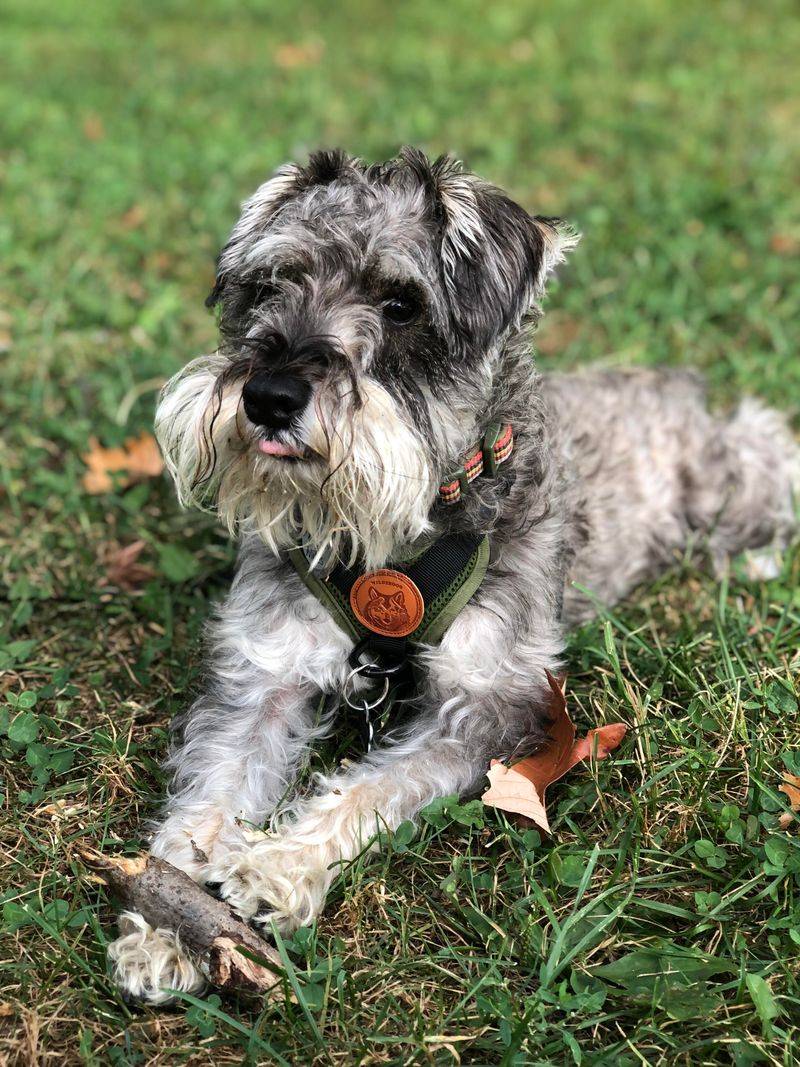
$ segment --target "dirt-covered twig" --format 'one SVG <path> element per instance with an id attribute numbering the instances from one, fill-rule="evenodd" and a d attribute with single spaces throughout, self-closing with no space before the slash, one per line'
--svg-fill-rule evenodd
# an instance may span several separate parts
<path id="1" fill-rule="evenodd" d="M 221 990 L 234 990 L 262 994 L 269 992 L 279 980 L 279 976 L 267 967 L 250 959 L 239 951 L 240 947 L 280 968 L 281 964 L 278 954 L 247 925 L 238 918 L 227 904 L 211 896 L 185 873 L 164 860 L 148 855 L 133 857 L 106 856 L 91 848 L 79 849 L 80 856 L 91 869 L 98 873 L 124 907 L 141 913 L 151 926 L 177 930 L 184 946 L 198 961 L 210 983 Z"/>

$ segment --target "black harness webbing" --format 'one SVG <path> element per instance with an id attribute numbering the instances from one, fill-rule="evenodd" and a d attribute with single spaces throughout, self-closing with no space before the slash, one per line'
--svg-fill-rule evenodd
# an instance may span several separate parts
<path id="1" fill-rule="evenodd" d="M 459 588 L 473 573 L 473 563 L 483 538 L 473 533 L 462 533 L 443 536 L 412 562 L 404 564 L 392 564 L 390 569 L 403 573 L 412 580 L 421 593 L 425 606 L 425 613 L 419 626 L 408 636 L 398 638 L 369 633 L 369 645 L 393 661 L 404 655 L 409 641 L 417 640 L 430 629 L 447 605 L 440 602 L 458 584 Z M 352 587 L 363 572 L 337 564 L 329 575 L 329 581 L 337 588 L 345 603 L 349 604 Z"/>
<path id="2" fill-rule="evenodd" d="M 449 626 L 480 586 L 489 562 L 489 538 L 470 532 L 442 536 L 413 559 L 388 565 L 388 573 L 397 572 L 412 581 L 424 602 L 424 612 L 416 628 L 402 636 L 389 636 L 376 632 L 365 624 L 353 609 L 350 598 L 354 587 L 365 576 L 362 569 L 335 565 L 326 577 L 312 571 L 303 549 L 290 550 L 289 558 L 301 579 L 355 643 L 350 659 L 352 674 L 384 684 L 382 696 L 373 704 L 369 698 L 355 704 L 348 698 L 346 688 L 343 697 L 348 706 L 363 709 L 362 736 L 367 749 L 371 744 L 376 727 L 384 724 L 395 706 L 401 706 L 414 692 L 413 652 L 419 644 L 437 644 Z"/>
<path id="3" fill-rule="evenodd" d="M 366 627 L 355 614 L 350 603 L 350 594 L 355 583 L 364 572 L 358 568 L 347 568 L 338 563 L 326 577 L 312 571 L 305 554 L 301 548 L 291 549 L 288 556 L 299 576 L 310 590 L 330 612 L 340 627 L 358 642 L 366 638 L 387 641 L 386 650 L 403 650 L 406 642 L 437 644 L 449 625 L 479 587 L 485 574 L 489 558 L 489 538 L 472 533 L 444 535 L 412 560 L 389 564 L 390 569 L 404 574 L 414 582 L 423 597 L 425 608 L 423 617 L 417 627 L 403 638 L 382 637 Z"/>

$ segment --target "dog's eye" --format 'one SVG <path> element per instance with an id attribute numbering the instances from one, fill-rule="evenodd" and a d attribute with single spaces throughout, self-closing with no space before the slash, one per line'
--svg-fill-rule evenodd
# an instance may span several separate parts
<path id="1" fill-rule="evenodd" d="M 243 300 L 248 306 L 255 306 L 263 303 L 274 294 L 275 288 L 273 281 L 268 275 L 259 274 L 245 277 L 239 284 Z"/>
<path id="2" fill-rule="evenodd" d="M 285 264 L 278 267 L 274 272 L 274 276 L 276 280 L 285 281 L 297 285 L 302 284 L 305 276 L 305 272 L 301 266 L 296 264 Z"/>
<path id="3" fill-rule="evenodd" d="M 382 306 L 383 315 L 392 324 L 401 326 L 410 324 L 419 317 L 421 309 L 419 301 L 410 295 L 397 295 L 386 300 Z"/>

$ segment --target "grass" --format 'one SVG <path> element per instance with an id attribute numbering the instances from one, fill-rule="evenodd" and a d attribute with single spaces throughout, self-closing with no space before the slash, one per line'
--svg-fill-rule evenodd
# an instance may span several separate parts
<path id="1" fill-rule="evenodd" d="M 82 839 L 133 851 L 165 785 L 159 768 L 169 719 L 196 685 L 201 625 L 230 572 L 232 549 L 207 519 L 180 513 L 160 479 L 92 498 L 80 486 L 90 437 L 110 446 L 150 426 L 157 385 L 191 356 L 214 345 L 214 320 L 202 309 L 215 254 L 243 196 L 276 164 L 320 144 L 342 143 L 365 156 L 384 158 L 405 141 L 457 152 L 536 211 L 568 215 L 587 235 L 552 294 L 540 339 L 541 365 L 673 363 L 702 367 L 719 402 L 747 390 L 795 412 L 800 404 L 797 170 L 800 152 L 800 19 L 793 3 L 559 2 L 339 3 L 147 3 L 5 0 L 0 105 L 3 117 L 0 328 L 2 429 L 0 756 L 4 760 L 0 967 L 0 1054 L 12 1064 L 434 1063 L 795 1064 L 800 1040 L 800 836 L 778 829 L 783 770 L 800 773 L 798 669 L 800 555 L 789 554 L 781 578 L 758 587 L 736 570 L 718 587 L 688 559 L 634 600 L 571 638 L 570 703 L 579 726 L 623 719 L 632 729 L 612 760 L 572 774 L 552 790 L 554 840 L 545 842 L 472 804 L 443 803 L 428 812 L 418 840 L 396 837 L 376 863 L 345 869 L 322 920 L 284 944 L 289 974 L 277 1003 L 191 1002 L 181 1011 L 134 1013 L 105 978 L 104 944 L 113 934 L 111 906 L 75 856 Z M 141 538 L 154 577 L 132 594 L 107 584 L 103 553 Z"/>

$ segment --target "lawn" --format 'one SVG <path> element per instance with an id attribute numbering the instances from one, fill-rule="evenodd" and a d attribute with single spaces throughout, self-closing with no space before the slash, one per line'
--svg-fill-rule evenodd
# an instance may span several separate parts
<path id="1" fill-rule="evenodd" d="M 551 293 L 537 348 L 543 369 L 588 363 L 699 365 L 718 404 L 749 390 L 794 413 L 800 409 L 798 256 L 800 252 L 800 15 L 794 3 L 535 0 L 300 3 L 5 0 L 3 5 L 1 290 L 0 753 L 3 763 L 0 895 L 0 1061 L 12 1064 L 376 1064 L 796 1064 L 800 1045 L 800 833 L 780 828 L 782 773 L 800 774 L 800 552 L 789 553 L 780 579 L 757 586 L 737 566 L 720 586 L 692 559 L 570 639 L 568 699 L 579 728 L 622 719 L 630 732 L 611 760 L 575 771 L 551 790 L 553 839 L 544 841 L 474 803 L 439 805 L 427 813 L 419 839 L 388 842 L 378 861 L 345 870 L 319 923 L 287 942 L 288 976 L 272 1004 L 210 1000 L 166 1012 L 134 1011 L 121 1001 L 105 974 L 105 942 L 114 935 L 112 906 L 76 856 L 86 839 L 110 851 L 136 851 L 166 783 L 159 769 L 170 719 L 197 686 L 201 625 L 231 574 L 232 548 L 210 518 L 180 512 L 163 478 L 92 496 L 81 485 L 91 438 L 111 447 L 150 427 L 159 384 L 191 357 L 215 345 L 215 319 L 203 306 L 216 254 L 240 201 L 277 164 L 320 145 L 341 144 L 366 157 L 387 158 L 404 141 L 457 153 L 536 212 L 570 217 L 585 238 Z M 108 553 L 140 539 L 151 577 L 127 592 L 107 574 Z"/>

